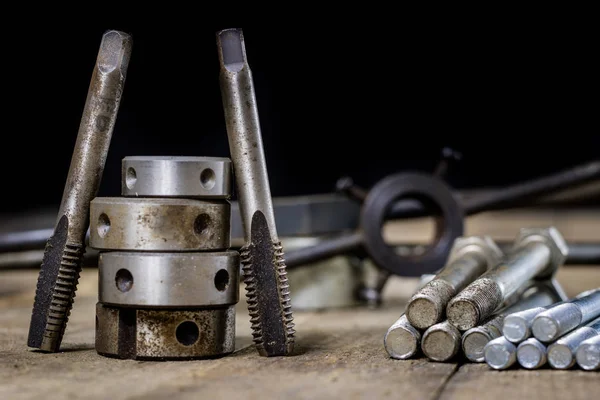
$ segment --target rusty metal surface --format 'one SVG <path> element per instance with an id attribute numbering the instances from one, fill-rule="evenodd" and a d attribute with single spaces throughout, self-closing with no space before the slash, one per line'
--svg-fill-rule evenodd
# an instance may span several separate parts
<path id="1" fill-rule="evenodd" d="M 133 198 L 107 197 L 94 199 L 91 204 L 90 247 L 102 250 L 147 251 L 183 251 L 206 250 L 215 251 L 230 248 L 230 204 L 225 201 L 205 201 L 185 199 Z"/>
<path id="2" fill-rule="evenodd" d="M 231 306 L 211 309 L 195 309 L 177 310 L 127 309 L 112 307 L 97 303 L 96 351 L 102 355 L 126 359 L 149 360 L 162 360 L 193 359 L 222 356 L 233 352 L 235 347 L 235 307 Z M 129 317 L 123 314 L 131 314 L 131 321 L 126 321 Z"/>
<path id="3" fill-rule="evenodd" d="M 233 178 L 230 158 L 212 157 L 160 156 L 129 156 L 122 159 L 122 195 L 134 197 L 164 197 L 201 198 L 205 199 L 214 198 L 229 199 L 232 193 L 232 184 Z"/>
<path id="4" fill-rule="evenodd" d="M 290 355 L 293 350 L 295 332 L 291 307 L 290 292 L 282 246 L 277 234 L 269 181 L 263 146 L 258 112 L 252 75 L 247 59 L 243 33 L 241 29 L 228 29 L 217 32 L 217 45 L 220 67 L 219 78 L 230 151 L 233 163 L 245 243 L 240 252 L 242 260 L 248 305 L 256 348 L 261 356 L 279 356 Z"/>
<path id="5" fill-rule="evenodd" d="M 566 246 L 561 234 L 553 227 L 542 229 L 522 229 L 517 237 L 513 249 L 502 262 L 473 282 L 449 302 L 447 309 L 447 319 L 462 331 L 466 331 L 478 325 L 498 310 L 506 300 L 517 293 L 531 279 L 548 279 L 555 273 L 566 257 Z M 562 243 L 556 244 L 557 239 Z"/>
<path id="6" fill-rule="evenodd" d="M 411 324 L 420 329 L 426 329 L 442 320 L 445 314 L 445 310 L 448 303 L 456 294 L 486 271 L 494 267 L 501 259 L 503 254 L 491 238 L 484 236 L 458 237 L 454 243 L 445 267 L 437 274 L 435 278 L 414 294 L 408 304 L 406 314 Z"/>
<path id="7" fill-rule="evenodd" d="M 131 35 L 117 31 L 106 31 L 103 36 L 93 72 L 74 150 L 52 238 L 49 239 L 39 277 L 29 330 L 28 346 L 50 352 L 55 352 L 59 350 L 72 306 L 78 282 L 85 245 L 84 241 L 89 222 L 89 212 L 90 202 L 97 193 L 100 184 L 124 85 L 132 47 Z"/>
<path id="8" fill-rule="evenodd" d="M 231 305 L 239 302 L 239 253 L 235 251 L 220 252 L 160 253 L 122 252 L 104 252 L 100 254 L 99 269 L 99 302 L 115 306 L 146 307 L 190 307 Z"/>

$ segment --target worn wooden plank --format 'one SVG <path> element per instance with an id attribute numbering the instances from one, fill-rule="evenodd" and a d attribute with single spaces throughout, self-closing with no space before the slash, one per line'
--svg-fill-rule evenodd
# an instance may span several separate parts
<path id="1" fill-rule="evenodd" d="M 434 398 L 456 368 L 456 364 L 433 364 L 421 359 L 403 362 L 389 359 L 383 348 L 383 334 L 402 310 L 397 298 L 381 310 L 351 309 L 326 312 L 295 312 L 298 328 L 298 353 L 295 357 L 270 359 L 259 357 L 252 347 L 248 318 L 243 301 L 238 308 L 236 354 L 219 359 L 187 362 L 146 362 L 115 360 L 97 355 L 94 349 L 94 307 L 96 300 L 96 270 L 86 270 L 82 276 L 75 305 L 64 339 L 64 351 L 57 354 L 42 354 L 28 350 L 25 345 L 37 272 L 33 271 L 11 272 L 3 279 L 4 285 L 18 287 L 26 292 L 14 291 L 0 299 L 0 399 L 76 398 L 155 399 L 168 397 L 173 400 L 199 398 L 278 398 L 284 395 L 291 399 L 314 399 L 344 396 L 350 398 L 397 398 L 399 393 L 408 393 L 422 399 Z"/>
<path id="2" fill-rule="evenodd" d="M 575 370 L 563 371 L 544 369 L 531 371 L 514 369 L 506 371 L 492 371 L 484 364 L 464 364 L 451 378 L 440 396 L 440 400 L 468 400 L 475 399 L 479 400 L 494 399 L 567 399 L 571 400 L 582 399 L 588 400 L 597 397 L 600 390 L 600 374 Z"/>

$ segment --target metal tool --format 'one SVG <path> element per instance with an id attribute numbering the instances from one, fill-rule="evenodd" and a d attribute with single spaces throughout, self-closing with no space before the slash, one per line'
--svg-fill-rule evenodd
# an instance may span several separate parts
<path id="1" fill-rule="evenodd" d="M 588 292 L 587 294 L 581 294 L 575 298 L 541 313 L 536 316 L 532 324 L 532 332 L 536 339 L 545 343 L 552 342 L 580 326 L 600 316 L 600 288 Z"/>
<path id="2" fill-rule="evenodd" d="M 365 238 L 359 233 L 344 234 L 322 242 L 314 246 L 287 253 L 287 264 L 289 268 L 318 261 L 333 256 L 365 248 L 370 256 L 378 258 L 380 263 L 384 257 L 388 261 L 397 258 L 390 248 L 386 251 L 382 245 L 381 230 L 384 219 L 372 219 L 378 214 L 386 215 L 386 219 L 420 217 L 435 213 L 439 216 L 436 234 L 436 238 L 451 237 L 462 230 L 463 222 L 453 218 L 445 219 L 448 215 L 445 211 L 439 215 L 439 211 L 451 206 L 462 217 L 485 211 L 530 204 L 542 195 L 591 181 L 600 177 L 600 161 L 593 161 L 558 173 L 533 180 L 523 182 L 504 188 L 471 195 L 454 192 L 443 183 L 445 189 L 449 191 L 450 196 L 428 196 L 419 190 L 409 195 L 397 195 L 395 199 L 390 199 L 384 210 L 378 207 L 376 212 L 367 213 L 371 219 L 368 231 L 365 231 Z M 392 273 L 407 276 L 417 276 L 421 274 L 434 272 L 443 266 L 451 247 L 437 241 L 428 252 L 428 256 L 437 255 L 438 257 L 429 259 L 417 256 L 400 258 L 396 263 L 381 266 Z M 345 178 L 338 185 L 338 189 L 351 194 L 350 197 L 362 203 L 364 209 L 366 205 L 365 200 L 370 192 L 353 184 L 351 179 Z M 572 261 L 599 260 L 597 250 L 587 245 L 577 249 L 579 257 L 575 256 Z M 384 186 L 383 181 L 389 181 L 392 177 L 386 177 L 373 187 L 381 190 Z M 387 186 L 384 191 L 394 195 L 393 189 Z M 393 183 L 401 186 L 405 184 L 401 179 Z M 404 269 L 398 268 L 398 264 L 406 265 Z M 439 181 L 427 174 L 421 175 Z M 363 248 L 363 242 L 372 244 Z M 438 186 L 438 182 L 429 183 Z"/>
<path id="3" fill-rule="evenodd" d="M 515 345 L 502 336 L 499 336 L 485 344 L 484 351 L 484 360 L 490 367 L 497 370 L 501 370 L 509 368 L 517 362 L 517 349 Z"/>
<path id="4" fill-rule="evenodd" d="M 586 325 L 579 328 L 560 338 L 555 342 L 548 346 L 548 351 L 547 355 L 550 366 L 555 369 L 566 369 L 570 368 L 576 364 L 576 352 L 581 343 L 590 338 L 600 335 L 600 317 Z"/>
<path id="5" fill-rule="evenodd" d="M 577 363 L 583 370 L 590 371 L 600 370 L 600 335 L 597 335 L 582 342 L 579 346 L 576 353 L 576 357 Z"/>
<path id="6" fill-rule="evenodd" d="M 543 283 L 537 285 L 535 284 L 522 295 L 521 299 L 512 305 L 499 312 L 483 324 L 479 326 L 472 328 L 463 333 L 462 338 L 462 348 L 466 358 L 473 362 L 484 362 L 484 349 L 486 344 L 490 341 L 502 335 L 502 326 L 506 316 L 519 311 L 531 309 L 533 307 L 548 306 L 560 300 L 567 300 L 558 295 L 563 292 L 561 288 L 555 290 Z"/>
<path id="7" fill-rule="evenodd" d="M 565 259 L 568 250 L 563 238 L 554 227 L 544 229 L 522 229 L 515 242 L 514 250 L 508 255 L 506 260 L 474 281 L 448 303 L 447 310 L 447 319 L 461 331 L 465 331 L 476 326 L 496 311 L 504 301 L 520 289 L 532 278 L 541 279 L 546 279 L 552 276 Z"/>
<path id="8" fill-rule="evenodd" d="M 90 246 L 100 250 L 166 251 L 178 251 L 223 250 L 230 247 L 230 206 L 227 201 L 172 198 L 146 198 L 98 197 L 91 202 L 90 217 L 91 215 Z"/>
<path id="9" fill-rule="evenodd" d="M 48 240 L 40 272 L 27 342 L 28 346 L 49 352 L 55 352 L 59 350 L 76 291 L 84 250 L 84 240 L 89 221 L 89 212 L 90 202 L 96 195 L 99 187 L 124 85 L 132 47 L 131 35 L 117 31 L 107 31 L 103 36 L 92 76 L 87 98 L 55 227 L 52 237 Z"/>
<path id="10" fill-rule="evenodd" d="M 235 348 L 235 306 L 189 309 L 152 309 L 108 306 L 98 303 L 96 309 L 97 322 L 95 348 L 100 355 L 124 359 L 147 360 L 186 360 L 222 356 L 232 353 Z"/>
<path id="11" fill-rule="evenodd" d="M 154 253 L 150 252 L 102 252 L 99 261 L 99 301 L 97 305 L 96 350 L 101 355 L 125 359 L 148 360 L 172 360 L 193 359 L 220 356 L 233 352 L 235 345 L 235 305 L 239 299 L 239 254 L 235 251 L 219 252 Z"/>
<path id="12" fill-rule="evenodd" d="M 230 158 L 212 157 L 152 156 L 130 156 L 122 159 L 122 176 L 126 176 L 122 181 L 122 195 L 129 197 L 171 197 L 213 199 L 227 199 L 231 196 L 233 175 Z"/>
<path id="13" fill-rule="evenodd" d="M 462 237 L 455 240 L 446 265 L 436 276 L 433 280 L 415 293 L 408 302 L 406 314 L 410 324 L 419 329 L 426 329 L 441 321 L 445 315 L 445 311 L 447 304 L 456 294 L 486 271 L 494 266 L 499 262 L 503 255 L 491 238 L 485 236 L 481 237 Z"/>
<path id="14" fill-rule="evenodd" d="M 418 352 L 421 339 L 421 335 L 419 331 L 410 325 L 404 313 L 388 330 L 384 338 L 384 347 L 391 358 L 403 360 L 413 357 Z"/>
<path id="15" fill-rule="evenodd" d="M 142 157 L 125 159 L 122 164 L 122 191 L 128 195 L 137 187 L 147 197 L 97 198 L 91 202 L 90 245 L 101 250 L 98 261 L 99 279 L 99 291 L 96 320 L 96 349 L 99 354 L 124 359 L 149 360 L 182 360 L 221 356 L 233 352 L 235 345 L 235 306 L 239 299 L 239 275 L 240 257 L 237 251 L 226 250 L 230 243 L 230 206 L 227 200 L 231 194 L 229 160 L 200 157 Z M 173 170 L 183 172 L 180 177 L 164 178 Z M 203 181 L 209 184 L 202 186 L 202 175 L 211 177 Z"/>
<path id="16" fill-rule="evenodd" d="M 245 243 L 240 252 L 246 286 L 248 308 L 250 313 L 255 346 L 261 356 L 278 356 L 289 355 L 293 350 L 295 333 L 290 300 L 290 292 L 282 246 L 277 234 L 269 183 L 251 71 L 247 61 L 243 34 L 241 29 L 228 29 L 217 32 L 217 43 L 220 65 L 220 83 L 230 150 L 232 158 L 244 232 Z"/>
<path id="17" fill-rule="evenodd" d="M 384 178 L 371 189 L 362 207 L 360 226 L 354 232 L 341 235 L 323 242 L 315 246 L 294 252 L 293 261 L 294 265 L 306 263 L 349 252 L 365 251 L 377 266 L 386 272 L 404 276 L 418 276 L 439 271 L 446 263 L 448 254 L 455 240 L 463 234 L 464 227 L 462 211 L 447 185 L 439 179 L 423 173 L 401 173 Z M 432 202 L 438 206 L 441 211 L 436 221 L 436 242 L 420 255 L 402 255 L 394 247 L 387 244 L 382 236 L 381 231 L 390 203 L 401 197 L 411 197 L 428 203 Z"/>
<path id="18" fill-rule="evenodd" d="M 239 281 L 239 255 L 234 251 L 165 253 L 145 252 L 116 252 L 101 252 L 99 260 L 99 288 L 98 301 L 106 305 L 122 307 L 191 308 L 235 305 L 239 299 L 238 291 L 230 286 L 237 286 Z"/>
<path id="19" fill-rule="evenodd" d="M 464 215 L 469 216 L 486 211 L 525 206 L 538 201 L 541 196 L 560 191 L 596 180 L 600 178 L 600 161 L 597 160 L 583 164 L 539 178 L 518 183 L 507 187 L 483 191 L 473 194 L 466 192 L 452 192 L 464 210 Z M 399 199 L 390 208 L 388 219 L 411 218 L 427 216 L 435 212 L 435 206 L 408 199 Z M 351 178 L 345 177 L 338 181 L 337 186 L 338 190 L 349 194 L 351 198 L 363 202 L 368 191 L 354 184 Z"/>
<path id="20" fill-rule="evenodd" d="M 545 365 L 547 361 L 547 347 L 535 338 L 529 338 L 518 345 L 517 350 L 517 360 L 522 367 L 528 369 L 538 369 Z"/>

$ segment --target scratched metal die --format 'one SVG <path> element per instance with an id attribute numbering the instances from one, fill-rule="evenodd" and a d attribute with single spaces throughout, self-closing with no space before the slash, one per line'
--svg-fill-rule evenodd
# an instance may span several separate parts
<path id="1" fill-rule="evenodd" d="M 211 358 L 223 356 L 233 352 L 235 347 L 235 305 L 211 309 L 197 309 L 175 310 L 122 308 L 112 307 L 97 303 L 96 312 L 96 351 L 103 356 L 125 359 L 160 361 L 165 360 L 177 360 Z"/>
<path id="2" fill-rule="evenodd" d="M 220 251 L 230 247 L 230 223 L 231 213 L 229 201 L 204 201 L 195 199 L 163 198 L 96 197 L 91 203 L 90 216 L 90 246 L 99 250 L 138 251 L 166 251 L 173 252 L 196 251 Z"/>

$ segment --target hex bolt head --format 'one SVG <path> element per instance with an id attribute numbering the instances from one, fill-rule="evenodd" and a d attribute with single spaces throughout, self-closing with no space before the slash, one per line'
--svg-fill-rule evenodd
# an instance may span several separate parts
<path id="1" fill-rule="evenodd" d="M 453 247 L 448 257 L 448 264 L 470 253 L 475 253 L 483 256 L 488 269 L 494 268 L 499 261 L 504 257 L 504 254 L 495 242 L 488 236 L 472 236 L 468 237 L 460 237 L 455 240 Z"/>
<path id="2" fill-rule="evenodd" d="M 568 247 L 566 241 L 557 229 L 553 227 L 547 228 L 525 228 L 521 229 L 515 242 L 514 249 L 516 250 L 532 242 L 540 242 L 546 244 L 551 249 L 551 261 L 547 267 L 537 275 L 537 278 L 543 279 L 551 277 L 565 261 L 568 254 Z"/>

